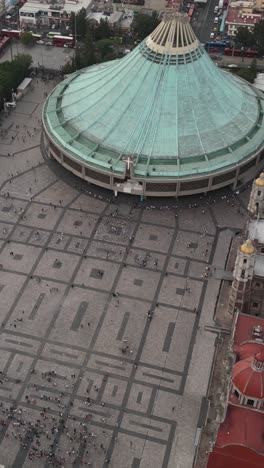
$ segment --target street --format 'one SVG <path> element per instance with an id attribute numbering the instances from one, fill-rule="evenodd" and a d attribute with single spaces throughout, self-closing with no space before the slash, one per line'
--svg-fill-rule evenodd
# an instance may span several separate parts
<path id="1" fill-rule="evenodd" d="M 201 43 L 205 43 L 210 40 L 210 34 L 213 28 L 213 23 L 215 15 L 214 10 L 215 6 L 219 4 L 218 0 L 208 0 L 206 5 L 197 8 L 191 24 L 194 31 Z"/>

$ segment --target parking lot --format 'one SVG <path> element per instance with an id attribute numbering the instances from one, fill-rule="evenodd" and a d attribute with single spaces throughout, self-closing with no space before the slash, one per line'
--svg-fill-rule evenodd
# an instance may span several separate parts
<path id="1" fill-rule="evenodd" d="M 73 58 L 74 50 L 69 48 L 57 47 L 41 45 L 36 44 L 30 47 L 27 47 L 20 43 L 21 42 L 14 41 L 12 45 L 7 48 L 4 53 L 0 58 L 0 62 L 10 60 L 18 54 L 30 54 L 32 57 L 32 66 L 38 68 L 43 67 L 50 70 L 61 70 L 64 65 Z"/>

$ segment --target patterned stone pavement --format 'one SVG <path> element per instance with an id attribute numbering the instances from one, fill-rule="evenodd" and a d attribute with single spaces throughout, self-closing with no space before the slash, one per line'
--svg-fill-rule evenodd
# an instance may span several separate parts
<path id="1" fill-rule="evenodd" d="M 216 335 L 205 330 L 205 325 L 213 325 L 214 309 L 232 236 L 243 226 L 247 192 L 230 200 L 222 199 L 200 207 L 188 207 L 188 202 L 179 202 L 177 206 L 153 208 L 134 199 L 121 198 L 114 202 L 111 194 L 86 186 L 43 157 L 40 147 L 42 105 L 45 93 L 52 89 L 55 83 L 35 81 L 34 89 L 23 98 L 9 116 L 2 116 L 0 152 L 0 334 L 0 398 L 0 464 L 15 468 L 40 466 L 139 468 L 191 468 L 195 448 L 194 443 L 201 401 L 206 392 L 214 350 Z"/>

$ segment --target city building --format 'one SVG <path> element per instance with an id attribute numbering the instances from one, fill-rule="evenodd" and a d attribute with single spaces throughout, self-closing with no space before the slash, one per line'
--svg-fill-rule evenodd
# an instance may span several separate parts
<path id="1" fill-rule="evenodd" d="M 242 314 L 237 314 L 231 339 L 230 348 L 234 351 L 230 353 L 230 363 L 227 375 L 228 396 L 220 422 L 220 424 L 216 424 L 217 429 L 211 440 L 207 468 L 260 468 L 264 466 L 264 441 L 263 437 L 264 431 L 264 319 Z"/>
<path id="2" fill-rule="evenodd" d="M 115 29 L 117 26 L 121 25 L 121 21 L 124 14 L 122 11 L 112 11 L 111 13 L 107 14 L 102 13 L 98 12 L 90 12 L 87 18 L 87 19 L 91 25 L 95 25 L 93 26 L 99 25 L 100 21 L 101 20 L 105 20 L 108 22 L 109 26 L 111 29 Z"/>
<path id="3" fill-rule="evenodd" d="M 55 2 L 42 0 L 40 1 L 29 0 L 19 9 L 19 22 L 21 28 L 30 27 L 38 27 L 45 26 L 50 27 L 54 26 L 59 28 L 63 23 L 66 26 L 72 13 L 77 14 L 82 8 L 86 8 L 87 14 L 91 11 L 92 4 L 92 0 L 63 0 Z"/>
<path id="4" fill-rule="evenodd" d="M 254 0 L 254 10 L 257 11 L 263 12 L 264 10 L 264 0 Z"/>
<path id="5" fill-rule="evenodd" d="M 234 191 L 254 177 L 263 165 L 264 147 L 264 103 L 262 93 L 243 80 L 217 67 L 210 58 L 194 34 L 187 15 L 175 14 L 165 17 L 155 30 L 132 51 L 123 58 L 75 72 L 58 85 L 48 97 L 43 110 L 44 146 L 46 153 L 76 175 L 97 185 L 113 190 L 115 194 L 122 192 L 146 196 L 176 196 L 203 193 L 230 185 Z"/>
<path id="6" fill-rule="evenodd" d="M 237 29 L 240 27 L 246 27 L 249 29 L 253 29 L 255 25 L 260 21 L 262 17 L 261 14 L 256 13 L 252 13 L 251 8 L 248 12 L 243 10 L 241 7 L 237 7 L 229 6 L 225 22 L 227 29 L 227 35 L 231 37 L 235 37 L 237 33 Z"/>
<path id="7" fill-rule="evenodd" d="M 238 249 L 233 275 L 233 280 L 230 295 L 228 309 L 231 316 L 236 310 L 257 316 L 264 316 L 264 173 L 261 173 L 259 177 L 254 181 L 248 206 L 249 216 L 244 233 L 244 238 L 247 239 Z"/>
<path id="8" fill-rule="evenodd" d="M 264 73 L 258 73 L 257 76 L 254 81 L 254 86 L 264 92 Z"/>

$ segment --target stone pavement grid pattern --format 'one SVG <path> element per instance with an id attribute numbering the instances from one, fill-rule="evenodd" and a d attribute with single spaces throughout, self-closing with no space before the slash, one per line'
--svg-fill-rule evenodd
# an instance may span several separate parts
<path id="1" fill-rule="evenodd" d="M 191 468 L 196 427 L 202 397 L 206 391 L 214 348 L 215 337 L 204 331 L 204 324 L 213 325 L 213 314 L 220 281 L 214 278 L 214 267 L 223 268 L 234 230 L 240 229 L 244 223 L 245 204 L 242 199 L 222 200 L 203 208 L 190 208 L 186 205 L 170 210 L 153 210 L 132 201 L 111 201 L 111 195 L 84 192 L 72 176 L 43 158 L 40 147 L 43 94 L 52 89 L 55 83 L 35 81 L 34 89 L 20 101 L 11 115 L 2 117 L 0 151 L 0 334 L 0 428 L 0 462 L 7 467 L 45 467 L 50 465 L 127 468 Z"/>

